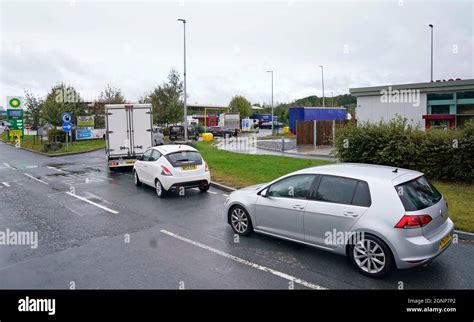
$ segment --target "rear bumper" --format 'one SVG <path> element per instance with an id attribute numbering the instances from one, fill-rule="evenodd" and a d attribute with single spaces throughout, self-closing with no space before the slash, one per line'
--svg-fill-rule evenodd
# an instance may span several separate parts
<path id="1" fill-rule="evenodd" d="M 397 265 L 397 267 L 401 269 L 415 267 L 426 263 L 434 259 L 446 250 L 451 245 L 452 241 L 451 239 L 444 247 L 440 248 L 440 243 L 442 239 L 449 235 L 452 235 L 454 229 L 454 225 L 451 219 L 448 218 L 441 229 L 436 235 L 429 238 L 423 236 L 409 237 L 405 238 L 397 247 L 397 251 L 398 257 L 395 258 Z"/>
<path id="2" fill-rule="evenodd" d="M 119 158 L 117 159 L 110 159 L 108 160 L 108 164 L 109 168 L 130 167 L 133 167 L 135 163 L 136 160 L 132 158 L 128 159 L 125 159 Z"/>
<path id="3" fill-rule="evenodd" d="M 160 177 L 160 180 L 164 189 L 174 191 L 180 189 L 180 187 L 184 187 L 185 189 L 199 187 L 209 185 L 211 181 L 210 178 L 210 172 L 205 172 L 207 173 L 198 175 L 186 177 L 176 177 L 172 176 L 168 177 L 163 177 L 165 176 Z"/>

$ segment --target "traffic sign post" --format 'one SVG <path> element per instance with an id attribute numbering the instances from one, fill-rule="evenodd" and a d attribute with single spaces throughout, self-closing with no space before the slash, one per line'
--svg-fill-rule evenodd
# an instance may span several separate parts
<path id="1" fill-rule="evenodd" d="M 62 128 L 65 133 L 66 131 L 66 147 L 68 147 L 69 135 L 70 132 L 72 128 L 72 125 L 70 121 L 65 121 L 65 119 L 67 119 L 71 120 L 72 118 L 73 117 L 67 118 L 65 118 L 64 115 L 71 114 L 67 113 L 63 113 L 63 118 L 62 116 L 63 121 Z"/>

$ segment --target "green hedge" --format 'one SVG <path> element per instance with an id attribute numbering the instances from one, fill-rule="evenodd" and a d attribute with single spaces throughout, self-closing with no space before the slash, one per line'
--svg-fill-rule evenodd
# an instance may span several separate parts
<path id="1" fill-rule="evenodd" d="M 469 123 L 461 130 L 454 131 L 434 130 L 428 130 L 424 131 L 409 125 L 406 119 L 397 118 L 388 123 L 368 124 L 370 123 L 356 125 L 352 123 L 339 126 L 336 131 L 335 147 L 338 158 L 343 162 L 369 163 L 374 164 L 386 165 L 417 170 L 426 174 L 429 178 L 433 179 L 474 182 L 474 122 Z"/>

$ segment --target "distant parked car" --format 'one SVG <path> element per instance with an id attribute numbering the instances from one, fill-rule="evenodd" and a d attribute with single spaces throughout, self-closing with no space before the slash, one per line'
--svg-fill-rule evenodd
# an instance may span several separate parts
<path id="1" fill-rule="evenodd" d="M 183 141 L 184 139 L 184 126 L 182 125 L 174 125 L 169 127 L 169 137 L 171 141 L 179 141 L 177 140 Z M 193 126 L 188 125 L 187 130 L 187 135 L 189 140 L 195 140 L 195 141 L 199 140 L 199 134 L 195 129 Z"/>
<path id="2" fill-rule="evenodd" d="M 214 126 L 212 127 L 208 127 L 206 131 L 208 133 L 212 133 L 214 137 L 229 137 L 236 136 L 235 130 L 233 130 L 226 128 L 218 126 Z"/>
<path id="3" fill-rule="evenodd" d="M 271 129 L 272 127 L 272 122 L 262 122 L 259 127 L 262 129 Z M 279 121 L 274 121 L 274 128 L 279 128 L 283 126 L 283 123 L 277 122 Z"/>
<path id="4" fill-rule="evenodd" d="M 444 198 L 432 184 L 418 171 L 382 166 L 362 164 L 337 164 L 309 168 L 292 173 L 267 184 L 260 184 L 232 192 L 225 202 L 225 218 L 236 234 L 247 236 L 253 231 L 317 247 L 336 253 L 348 256 L 360 273 L 373 277 L 381 277 L 386 275 L 394 268 L 408 268 L 421 265 L 435 258 L 447 249 L 451 243 L 454 224 L 448 216 L 448 207 Z"/>
<path id="5" fill-rule="evenodd" d="M 197 150 L 188 145 L 163 145 L 148 149 L 142 156 L 138 157 L 134 165 L 133 173 L 135 185 L 140 186 L 142 182 L 155 188 L 157 196 L 162 198 L 172 191 L 180 191 L 180 189 L 199 188 L 201 192 L 207 192 L 210 186 L 210 172 L 207 164 Z"/>

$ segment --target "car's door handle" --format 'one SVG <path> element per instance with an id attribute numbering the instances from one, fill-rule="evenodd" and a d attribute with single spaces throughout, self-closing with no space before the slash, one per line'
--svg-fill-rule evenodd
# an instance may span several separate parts
<path id="1" fill-rule="evenodd" d="M 343 216 L 352 217 L 358 217 L 358 213 L 357 215 L 356 213 L 347 211 L 347 212 L 342 213 L 345 215 Z"/>
<path id="2" fill-rule="evenodd" d="M 292 208 L 294 209 L 303 210 L 305 207 L 301 205 L 294 205 Z"/>

